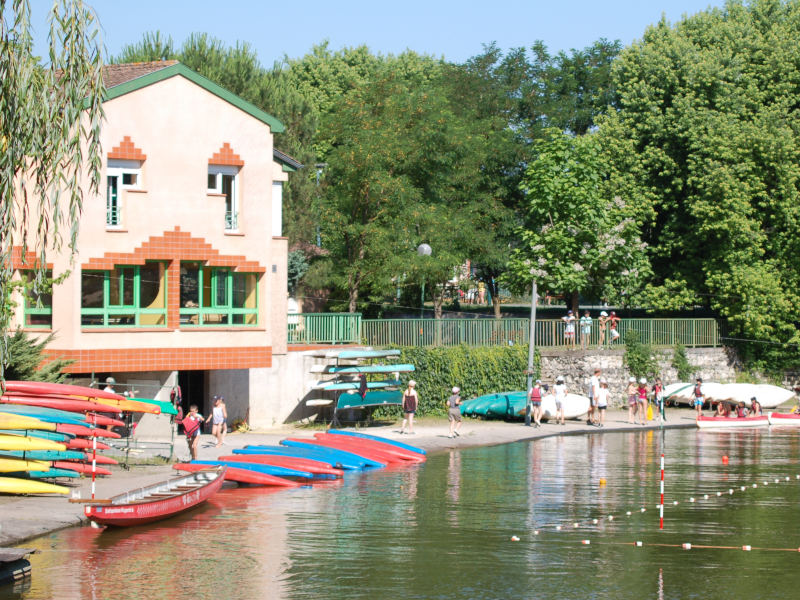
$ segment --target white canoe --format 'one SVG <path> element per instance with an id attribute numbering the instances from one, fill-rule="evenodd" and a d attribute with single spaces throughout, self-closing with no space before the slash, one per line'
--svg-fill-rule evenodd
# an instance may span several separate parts
<path id="1" fill-rule="evenodd" d="M 770 425 L 784 427 L 800 427 L 800 414 L 782 413 L 770 412 L 768 415 Z"/>
<path id="2" fill-rule="evenodd" d="M 714 417 L 704 416 L 698 417 L 696 421 L 698 428 L 704 429 L 707 428 L 748 428 L 768 426 L 770 422 L 767 415 L 760 415 L 762 416 L 741 418 L 733 417 Z"/>
<path id="3" fill-rule="evenodd" d="M 565 419 L 575 419 L 587 413 L 590 406 L 590 402 L 588 397 L 578 394 L 568 393 L 563 404 L 564 415 Z M 542 410 L 545 419 L 555 419 L 556 415 L 556 411 L 555 398 L 551 393 L 542 398 Z"/>

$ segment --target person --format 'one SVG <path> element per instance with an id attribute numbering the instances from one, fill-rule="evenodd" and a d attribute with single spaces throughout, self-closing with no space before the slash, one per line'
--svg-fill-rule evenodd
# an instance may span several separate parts
<path id="1" fill-rule="evenodd" d="M 560 376 L 556 379 L 556 383 L 554 387 L 554 397 L 556 408 L 556 421 L 565 426 L 564 409 L 564 404 L 568 392 L 566 386 L 564 376 Z"/>
<path id="2" fill-rule="evenodd" d="M 746 407 L 745 406 L 744 401 L 739 401 L 739 402 L 736 409 L 737 417 L 738 418 L 745 418 L 748 416 L 748 412 Z"/>
<path id="3" fill-rule="evenodd" d="M 478 284 L 478 304 L 483 305 L 485 302 L 485 284 L 483 281 L 479 281 Z"/>
<path id="4" fill-rule="evenodd" d="M 598 319 L 598 331 L 599 335 L 598 340 L 598 349 L 602 348 L 605 342 L 606 335 L 606 331 L 608 327 L 609 319 L 608 313 L 605 311 L 601 311 L 600 316 Z"/>
<path id="5" fill-rule="evenodd" d="M 756 397 L 751 397 L 751 405 L 749 413 L 750 416 L 762 416 L 762 411 L 761 406 Z"/>
<path id="6" fill-rule="evenodd" d="M 629 424 L 634 424 L 634 419 L 637 408 L 637 389 L 635 377 L 630 377 L 626 388 L 626 392 L 628 403 L 629 416 L 628 421 Z"/>
<path id="7" fill-rule="evenodd" d="M 102 390 L 111 393 L 115 393 L 114 384 L 115 386 L 116 382 L 114 378 L 110 376 L 105 379 L 106 386 Z"/>
<path id="8" fill-rule="evenodd" d="M 799 404 L 792 410 L 791 414 L 800 414 L 800 404 Z"/>
<path id="9" fill-rule="evenodd" d="M 461 426 L 462 422 L 460 407 L 461 403 L 460 392 L 460 387 L 452 387 L 452 395 L 447 399 L 448 411 L 448 419 L 450 424 L 448 437 L 453 438 L 460 435 L 459 430 Z"/>
<path id="10" fill-rule="evenodd" d="M 652 394 L 659 413 L 660 424 L 666 421 L 665 414 L 665 405 L 663 387 L 660 377 L 656 377 L 655 382 L 652 388 Z"/>
<path id="11" fill-rule="evenodd" d="M 596 393 L 595 399 L 597 404 L 598 420 L 596 424 L 599 427 L 604 427 L 605 415 L 608 404 L 608 384 L 605 378 L 601 378 L 599 381 L 600 386 Z"/>
<path id="12" fill-rule="evenodd" d="M 192 460 L 197 460 L 197 453 L 203 420 L 202 415 L 198 413 L 198 405 L 192 404 L 188 415 L 183 419 L 182 423 L 187 440 Z"/>
<path id="13" fill-rule="evenodd" d="M 413 425 L 414 417 L 418 407 L 419 401 L 418 395 L 415 388 L 417 383 L 413 380 L 409 380 L 406 391 L 403 393 L 402 408 L 404 416 L 401 427 L 400 433 L 402 434 L 406 432 L 406 425 L 408 422 L 408 434 L 414 434 Z"/>
<path id="14" fill-rule="evenodd" d="M 588 309 L 580 319 L 581 343 L 582 349 L 587 350 L 588 348 L 591 335 L 592 323 L 592 318 Z"/>
<path id="15" fill-rule="evenodd" d="M 596 395 L 600 387 L 600 380 L 601 368 L 595 368 L 593 375 L 590 379 L 589 386 L 589 397 L 590 403 L 587 421 L 587 425 L 596 425 L 597 423 L 595 412 L 595 409 L 597 405 Z"/>
<path id="16" fill-rule="evenodd" d="M 620 338 L 620 335 L 618 331 L 618 326 L 620 319 L 613 310 L 611 312 L 609 318 L 610 335 L 609 339 L 609 343 L 612 344 Z"/>
<path id="17" fill-rule="evenodd" d="M 224 446 L 224 438 L 227 427 L 227 414 L 224 397 L 215 395 L 212 400 L 214 405 L 210 416 L 205 420 L 206 424 L 210 420 L 212 420 L 212 433 L 217 439 L 216 447 Z"/>
<path id="18" fill-rule="evenodd" d="M 562 319 L 565 323 L 564 336 L 565 341 L 565 345 L 575 347 L 575 318 L 574 314 L 572 310 L 568 310 L 567 316 L 562 317 Z"/>
<path id="19" fill-rule="evenodd" d="M 639 414 L 641 426 L 647 424 L 647 379 L 643 377 L 639 379 L 639 385 L 636 391 L 637 397 L 637 410 Z"/>
<path id="20" fill-rule="evenodd" d="M 694 388 L 693 395 L 694 398 L 693 403 L 695 409 L 698 416 L 702 416 L 702 409 L 704 402 L 704 396 L 702 390 L 702 380 L 699 376 L 696 380 L 696 384 Z"/>
<path id="21" fill-rule="evenodd" d="M 542 393 L 541 380 L 537 379 L 531 389 L 529 400 L 532 406 L 532 414 L 535 427 L 541 427 L 541 419 L 542 413 L 541 409 Z"/>
<path id="22" fill-rule="evenodd" d="M 716 408 L 716 412 L 714 416 L 717 417 L 721 417 L 725 416 L 724 413 L 723 406 L 724 402 L 718 402 Z"/>

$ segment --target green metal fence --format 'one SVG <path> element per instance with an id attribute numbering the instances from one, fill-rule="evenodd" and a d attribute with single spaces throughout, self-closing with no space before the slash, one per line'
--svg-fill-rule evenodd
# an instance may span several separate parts
<path id="1" fill-rule="evenodd" d="M 474 346 L 517 344 L 528 344 L 529 319 L 516 318 L 498 319 L 361 319 L 361 314 L 341 313 L 289 314 L 289 343 L 320 344 L 361 344 L 377 346 L 395 345 L 406 346 L 449 346 L 463 344 Z M 628 332 L 635 330 L 639 333 L 643 342 L 656 346 L 673 346 L 679 342 L 688 347 L 715 347 L 719 345 L 719 334 L 716 321 L 710 318 L 688 319 L 621 319 L 618 328 L 619 338 L 612 342 L 609 327 L 602 332 L 596 319 L 592 323 L 591 330 L 584 340 L 580 326 L 576 325 L 575 347 L 580 347 L 583 343 L 589 347 L 623 345 Z M 571 338 L 565 337 L 565 323 L 561 320 L 536 320 L 536 346 L 543 348 L 571 347 Z"/>
<path id="2" fill-rule="evenodd" d="M 358 344 L 362 343 L 361 337 L 362 323 L 361 313 L 289 313 L 288 318 L 288 343 L 293 344 Z"/>

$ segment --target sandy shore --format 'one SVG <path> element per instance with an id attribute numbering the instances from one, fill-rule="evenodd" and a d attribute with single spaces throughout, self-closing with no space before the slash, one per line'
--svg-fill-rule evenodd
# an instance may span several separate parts
<path id="1" fill-rule="evenodd" d="M 607 415 L 605 428 L 586 425 L 585 421 L 567 421 L 566 425 L 544 424 L 539 428 L 527 427 L 518 422 L 486 421 L 464 419 L 460 437 L 449 438 L 447 420 L 426 419 L 417 424 L 413 435 L 400 435 L 398 424 L 360 428 L 361 432 L 398 440 L 420 447 L 432 453 L 478 446 L 487 446 L 561 435 L 593 434 L 646 429 L 645 426 L 627 424 L 627 411 L 610 410 Z M 85 523 L 82 504 L 71 503 L 63 497 L 34 497 L 0 496 L 0 546 L 14 545 L 59 529 Z M 226 446 L 217 449 L 210 434 L 201 436 L 199 459 L 214 459 L 221 455 L 230 454 L 233 449 L 255 444 L 275 444 L 287 437 L 312 437 L 316 429 L 289 426 L 280 429 L 227 435 Z M 176 474 L 170 465 L 131 466 L 130 470 L 114 467 L 112 476 L 99 479 L 96 484 L 96 497 L 104 498 L 170 478 Z M 693 411 L 678 408 L 667 410 L 667 428 L 695 427 Z M 81 478 L 74 489 L 83 499 L 91 496 L 91 478 Z M 175 450 L 178 461 L 189 460 L 188 448 L 182 439 L 178 437 Z M 658 428 L 657 422 L 653 421 L 647 427 Z"/>

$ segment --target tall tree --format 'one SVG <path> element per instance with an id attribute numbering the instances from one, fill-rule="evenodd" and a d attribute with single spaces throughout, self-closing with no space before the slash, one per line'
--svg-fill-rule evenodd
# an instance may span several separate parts
<path id="1" fill-rule="evenodd" d="M 98 25 L 91 10 L 79 0 L 62 0 L 54 3 L 48 14 L 49 27 L 47 63 L 43 64 L 33 53 L 29 2 L 25 0 L 1 0 L 0 5 L 0 168 L 0 327 L 3 331 L 2 362 L 6 364 L 13 268 L 12 253 L 16 247 L 37 253 L 38 279 L 43 276 L 48 252 L 65 250 L 75 253 L 84 193 L 97 193 L 100 179 L 100 124 L 103 114 L 101 102 L 104 94 L 101 72 L 102 62 Z"/>

